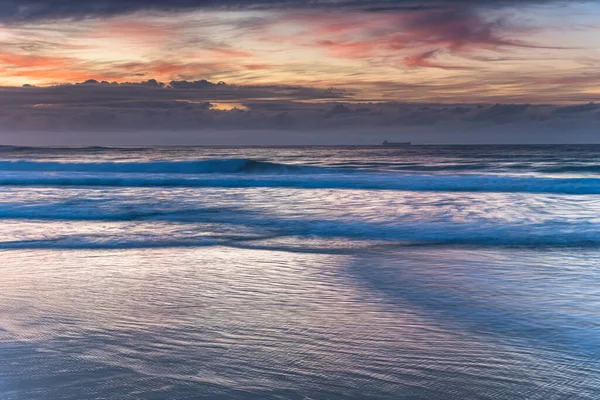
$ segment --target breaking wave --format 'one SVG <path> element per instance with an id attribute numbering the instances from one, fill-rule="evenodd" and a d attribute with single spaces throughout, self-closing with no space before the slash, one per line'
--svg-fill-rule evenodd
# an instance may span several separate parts
<path id="1" fill-rule="evenodd" d="M 54 173 L 52 174 L 4 174 L 0 176 L 0 186 L 81 187 L 177 187 L 247 188 L 260 187 L 311 189 L 347 189 L 370 190 L 468 192 L 525 193 L 548 193 L 582 195 L 600 194 L 600 178 L 559 178 L 491 175 L 428 175 L 383 173 L 295 174 L 274 173 L 249 175 L 240 177 L 234 175 L 206 174 L 186 177 L 182 176 L 134 174 L 105 174 L 99 175 Z"/>
<path id="2" fill-rule="evenodd" d="M 22 160 L 10 161 L 0 161 L 0 186 L 107 187 L 193 187 L 234 188 L 265 187 L 309 189 L 349 189 L 415 191 L 532 193 L 581 194 L 600 194 L 600 176 L 541 176 L 518 174 L 494 174 L 478 173 L 476 167 L 471 174 L 458 171 L 456 165 L 448 165 L 445 174 L 442 166 L 426 170 L 377 172 L 355 167 L 343 168 L 279 163 L 243 158 L 184 161 L 116 162 L 112 161 L 94 162 L 29 161 Z M 561 166 L 551 172 L 587 171 L 591 171 L 593 166 L 579 167 Z"/>
<path id="3" fill-rule="evenodd" d="M 93 205 L 68 207 L 61 203 L 52 205 L 15 205 L 0 210 L 0 219 L 18 221 L 60 222 L 65 221 L 93 223 L 132 223 L 140 227 L 151 227 L 150 234 L 138 235 L 125 229 L 108 232 L 100 236 L 95 235 L 79 234 L 68 237 L 48 237 L 44 240 L 5 241 L 0 243 L 0 248 L 29 247 L 104 248 L 117 247 L 130 248 L 223 245 L 252 246 L 244 240 L 281 239 L 285 242 L 292 238 L 361 241 L 369 241 L 399 245 L 439 245 L 528 246 L 600 247 L 600 227 L 595 221 L 585 221 L 575 218 L 558 218 L 534 222 L 523 220 L 499 220 L 482 217 L 474 218 L 469 221 L 431 221 L 426 218 L 419 220 L 391 216 L 384 221 L 357 220 L 353 217 L 322 219 L 309 216 L 293 218 L 248 210 L 212 206 L 191 208 L 175 207 L 168 210 L 140 205 L 128 211 L 121 205 L 116 204 L 107 210 Z M 157 223 L 179 224 L 182 229 L 161 233 Z"/>
<path id="4" fill-rule="evenodd" d="M 283 164 L 242 158 L 240 159 L 224 159 L 181 161 L 119 162 L 71 162 L 45 161 L 26 161 L 22 160 L 12 161 L 0 161 L 0 171 L 62 172 L 116 173 L 178 174 L 241 173 L 322 173 L 334 170 L 330 168 L 323 168 L 299 165 Z"/>
<path id="5" fill-rule="evenodd" d="M 374 247 L 394 245 L 403 246 L 458 245 L 466 246 L 517 247 L 533 248 L 544 247 L 597 248 L 600 244 L 600 231 L 593 227 L 577 229 L 573 226 L 530 226 L 504 225 L 493 226 L 484 224 L 479 226 L 472 225 L 448 224 L 436 226 L 428 224 L 407 226 L 381 227 L 342 223 L 306 224 L 302 228 L 287 221 L 281 221 L 282 226 L 272 226 L 270 239 L 281 239 L 278 241 L 262 240 L 265 235 L 257 233 L 256 238 L 249 237 L 245 240 L 224 237 L 220 235 L 188 238 L 170 235 L 153 237 L 143 236 L 112 237 L 108 236 L 82 235 L 31 240 L 0 241 L 0 249 L 25 248 L 86 248 L 90 249 L 188 247 L 221 246 L 281 250 L 309 247 L 306 238 L 328 240 L 326 248 L 332 249 L 341 248 L 355 249 L 358 242 L 369 242 Z"/>

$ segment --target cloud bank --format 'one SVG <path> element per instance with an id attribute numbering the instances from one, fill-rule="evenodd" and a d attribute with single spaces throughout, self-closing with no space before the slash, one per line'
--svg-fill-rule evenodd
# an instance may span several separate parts
<path id="1" fill-rule="evenodd" d="M 352 94 L 334 89 L 327 90 L 296 86 L 249 86 L 201 81 L 176 81 L 165 83 L 150 81 L 122 84 L 92 81 L 80 84 L 45 87 L 0 88 L 0 137 L 5 144 L 43 145 L 132 144 L 376 144 L 383 140 L 408 140 L 418 143 L 600 143 L 600 104 L 592 103 L 561 106 L 552 105 L 504 104 L 426 104 L 391 102 L 379 103 L 357 102 L 352 99 Z"/>

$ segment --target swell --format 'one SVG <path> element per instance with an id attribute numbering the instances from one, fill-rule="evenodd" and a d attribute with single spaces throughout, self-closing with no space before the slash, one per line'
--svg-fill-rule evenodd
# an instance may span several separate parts
<path id="1" fill-rule="evenodd" d="M 284 218 L 261 213 L 231 210 L 220 212 L 214 208 L 191 210 L 138 212 L 133 214 L 102 212 L 75 213 L 44 210 L 16 210 L 0 213 L 0 219 L 24 221 L 80 221 L 88 223 L 120 222 L 152 227 L 154 234 L 139 236 L 134 234 L 107 232 L 101 235 L 48 236 L 45 240 L 5 241 L 0 243 L 0 248 L 23 248 L 44 246 L 62 248 L 104 248 L 121 247 L 126 248 L 196 246 L 204 246 L 208 243 L 247 246 L 248 241 L 277 239 L 284 249 L 285 244 L 304 247 L 307 243 L 306 239 L 324 239 L 334 247 L 336 243 L 345 246 L 360 242 L 371 242 L 375 245 L 389 244 L 402 245 L 454 245 L 544 247 L 600 247 L 600 227 L 597 223 L 574 220 L 555 219 L 533 223 L 522 221 L 495 221 L 479 218 L 469 222 L 391 221 L 384 223 L 346 219 Z M 163 225 L 156 225 L 158 221 L 185 226 L 181 231 L 161 231 Z M 246 232 L 232 236 L 223 232 Z"/>
<path id="2" fill-rule="evenodd" d="M 600 164 L 593 164 L 591 165 L 556 165 L 558 166 L 539 168 L 538 170 L 539 172 L 552 173 L 600 173 Z"/>
<path id="3" fill-rule="evenodd" d="M 349 244 L 337 243 L 322 247 L 315 247 L 285 243 L 254 243 L 250 241 L 204 240 L 171 240 L 151 241 L 147 240 L 133 241 L 118 239 L 100 241 L 83 237 L 76 241 L 43 239 L 41 240 L 0 242 L 0 250 L 33 249 L 86 249 L 93 250 L 165 248 L 218 246 L 245 249 L 282 251 L 300 253 L 330 253 L 335 254 L 344 252 L 353 253 L 357 251 L 356 247 Z M 370 248 L 376 250 L 397 247 L 459 246 L 483 248 L 495 247 L 502 248 L 527 248 L 531 249 L 538 248 L 597 248 L 600 244 L 599 238 L 578 240 L 573 242 L 534 239 L 523 242 L 515 240 L 489 241 L 478 239 L 466 240 L 466 238 L 461 238 L 457 240 L 426 242 L 397 241 L 373 242 L 369 247 L 361 246 L 360 251 Z"/>
<path id="4" fill-rule="evenodd" d="M 58 146 L 46 147 L 22 146 L 0 145 L 0 152 L 31 153 L 72 153 L 70 154 L 84 152 L 84 153 L 103 152 L 136 152 L 153 151 L 154 147 L 135 147 L 131 146 L 123 147 L 101 146 L 78 146 L 64 147 Z"/>
<path id="5" fill-rule="evenodd" d="M 21 208 L 10 208 L 5 205 L 0 209 L 0 220 L 28 220 L 71 221 L 103 221 L 107 222 L 148 221 L 198 222 L 204 221 L 208 221 L 210 216 L 214 214 L 222 214 L 236 212 L 222 207 L 188 208 L 185 210 L 158 210 L 154 209 L 140 210 L 103 209 L 90 207 L 88 208 L 78 208 L 68 204 L 61 205 L 51 205 L 44 207 L 28 205 Z"/>
<path id="6" fill-rule="evenodd" d="M 332 163 L 330 167 L 320 167 L 304 165 L 279 163 L 245 158 L 232 158 L 230 159 L 216 159 L 171 161 L 89 162 L 34 161 L 22 160 L 0 161 L 0 171 L 59 172 L 118 173 L 186 174 L 227 173 L 327 173 L 375 171 L 382 168 L 392 171 L 406 171 L 410 173 L 465 172 L 489 171 L 494 172 L 505 171 L 525 171 L 545 173 L 600 173 L 600 164 L 567 165 L 558 163 L 554 165 L 538 165 L 534 162 L 509 164 L 484 162 L 474 163 L 451 163 L 430 165 L 418 163 L 382 163 L 356 162 L 346 163 L 342 162 Z M 138 151 L 138 149 L 128 149 L 128 151 Z"/>
<path id="7" fill-rule="evenodd" d="M 432 175 L 377 173 L 364 173 L 306 174 L 250 174 L 240 177 L 229 175 L 207 174 L 185 177 L 180 176 L 132 175 L 88 175 L 55 173 L 51 174 L 5 174 L 0 177 L 0 186 L 76 187 L 135 187 L 244 188 L 260 188 L 337 189 L 452 192 L 547 193 L 582 195 L 600 194 L 600 178 L 565 178 L 469 174 L 461 175 Z"/>
<path id="8" fill-rule="evenodd" d="M 239 159 L 218 159 L 183 161 L 159 161 L 137 162 L 70 162 L 48 161 L 27 161 L 23 160 L 9 161 L 0 161 L 0 171 L 53 172 L 117 173 L 124 174 L 128 173 L 167 174 L 199 174 L 222 173 L 323 173 L 333 169 L 270 162 L 250 159 L 241 158 Z"/>

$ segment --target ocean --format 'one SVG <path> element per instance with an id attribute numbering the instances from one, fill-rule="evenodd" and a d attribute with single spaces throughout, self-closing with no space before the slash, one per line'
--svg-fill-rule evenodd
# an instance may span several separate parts
<path id="1" fill-rule="evenodd" d="M 362 147 L 216 147 L 37 148 L 0 146 L 0 400 L 116 399 L 600 399 L 600 146 L 412 146 L 404 148 Z"/>

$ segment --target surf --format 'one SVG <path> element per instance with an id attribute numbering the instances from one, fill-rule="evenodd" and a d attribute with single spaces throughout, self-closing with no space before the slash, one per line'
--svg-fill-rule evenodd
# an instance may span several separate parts
<path id="1" fill-rule="evenodd" d="M 42 172 L 38 169 L 34 171 L 14 171 L 6 172 L 0 176 L 0 186 L 65 187 L 138 187 L 142 188 L 161 187 L 205 188 L 285 188 L 308 189 L 370 190 L 381 191 L 462 192 L 517 193 L 548 193 L 578 195 L 591 195 L 600 194 L 600 178 L 584 177 L 571 178 L 567 177 L 548 177 L 468 174 L 462 175 L 437 174 L 433 175 L 382 173 L 314 173 L 310 170 L 294 170 L 292 174 L 287 170 L 278 167 L 272 168 L 268 165 L 249 166 L 244 163 L 234 169 L 228 164 L 225 173 L 221 167 L 218 173 L 213 171 L 193 174 L 190 170 L 183 172 L 179 169 L 177 173 L 153 173 L 146 169 L 144 173 L 139 173 L 139 166 L 134 166 L 124 174 L 122 165 L 117 169 L 110 164 L 110 168 L 93 170 L 94 173 L 85 173 L 80 169 L 47 173 Z M 165 166 L 161 166 L 157 170 L 164 171 Z M 197 166 L 192 166 L 193 171 L 198 171 Z"/>
<path id="2" fill-rule="evenodd" d="M 245 158 L 234 158 L 230 159 L 218 159 L 198 160 L 132 162 L 128 161 L 78 162 L 42 161 L 15 160 L 11 161 L 0 161 L 0 171 L 61 172 L 117 173 L 178 174 L 251 173 L 316 173 L 335 172 L 332 168 L 278 163 Z"/>

